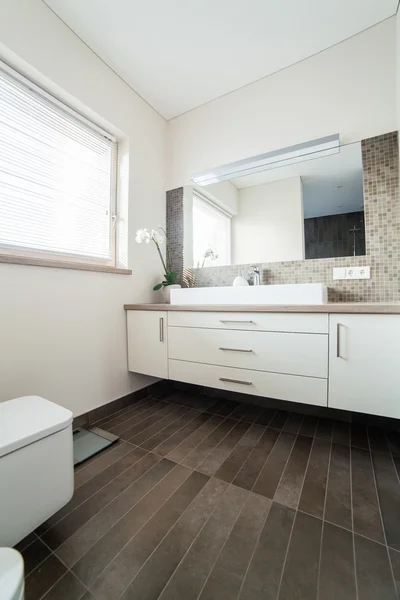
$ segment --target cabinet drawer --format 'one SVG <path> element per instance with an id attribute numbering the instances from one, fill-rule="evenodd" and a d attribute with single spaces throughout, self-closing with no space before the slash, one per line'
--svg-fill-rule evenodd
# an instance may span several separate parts
<path id="1" fill-rule="evenodd" d="M 169 379 L 215 388 L 239 392 L 259 396 L 307 404 L 322 406 L 327 406 L 327 380 L 317 378 L 288 375 L 224 367 L 169 359 Z"/>
<path id="2" fill-rule="evenodd" d="M 206 312 L 170 311 L 168 314 L 168 325 L 172 327 L 186 327 L 220 329 L 228 329 L 256 331 L 269 331 L 315 333 L 328 333 L 328 315 L 312 313 L 308 314 L 292 313 L 267 313 L 245 312 L 241 313 L 233 312 Z"/>
<path id="3" fill-rule="evenodd" d="M 323 334 L 284 333 L 280 332 L 248 331 L 226 330 L 178 327 L 169 327 L 169 358 L 200 363 L 304 376 L 327 378 L 328 374 L 328 336 Z"/>

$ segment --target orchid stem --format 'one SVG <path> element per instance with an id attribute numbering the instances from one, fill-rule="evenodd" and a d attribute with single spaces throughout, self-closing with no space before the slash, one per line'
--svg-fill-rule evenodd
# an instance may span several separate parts
<path id="1" fill-rule="evenodd" d="M 161 261 L 164 268 L 166 278 L 168 273 L 166 265 L 164 259 L 160 250 L 159 245 L 155 240 L 153 240 L 155 244 L 161 260 Z"/>

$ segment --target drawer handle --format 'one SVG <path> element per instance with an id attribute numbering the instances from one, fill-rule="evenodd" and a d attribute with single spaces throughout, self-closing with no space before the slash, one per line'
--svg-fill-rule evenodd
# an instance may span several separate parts
<path id="1" fill-rule="evenodd" d="M 343 359 L 343 356 L 341 356 L 340 349 L 341 345 L 340 343 L 340 339 L 341 323 L 337 323 L 337 340 L 336 353 L 336 357 L 339 358 Z"/>
<path id="2" fill-rule="evenodd" d="M 223 382 L 225 382 L 239 384 L 248 386 L 252 385 L 252 382 L 239 380 L 232 379 L 228 378 L 220 377 L 219 380 Z"/>
<path id="3" fill-rule="evenodd" d="M 159 332 L 160 342 L 164 342 L 164 319 L 161 317 L 159 320 Z"/>
<path id="4" fill-rule="evenodd" d="M 253 324 L 255 323 L 251 320 L 220 320 L 221 323 L 228 323 L 245 324 Z"/>
<path id="5" fill-rule="evenodd" d="M 251 349 L 240 349 L 234 348 L 220 347 L 219 350 L 231 352 L 235 352 L 250 353 L 254 351 Z"/>

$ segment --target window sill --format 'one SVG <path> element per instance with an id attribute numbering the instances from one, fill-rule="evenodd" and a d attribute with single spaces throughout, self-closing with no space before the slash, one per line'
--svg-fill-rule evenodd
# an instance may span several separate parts
<path id="1" fill-rule="evenodd" d="M 24 256 L 0 254 L 0 263 L 16 264 L 43 267 L 78 270 L 100 272 L 127 275 L 132 275 L 132 269 L 114 267 L 112 266 L 83 263 L 67 262 L 43 258 L 37 258 Z"/>

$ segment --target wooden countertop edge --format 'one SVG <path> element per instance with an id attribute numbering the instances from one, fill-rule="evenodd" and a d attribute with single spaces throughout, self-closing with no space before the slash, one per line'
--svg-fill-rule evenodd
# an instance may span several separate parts
<path id="1" fill-rule="evenodd" d="M 159 304 L 124 304 L 124 310 L 133 310 L 164 311 L 203 312 L 247 312 L 270 313 L 328 313 L 335 314 L 341 313 L 352 314 L 400 314 L 400 303 L 396 304 L 382 303 L 330 303 L 322 305 L 181 305 Z"/>

